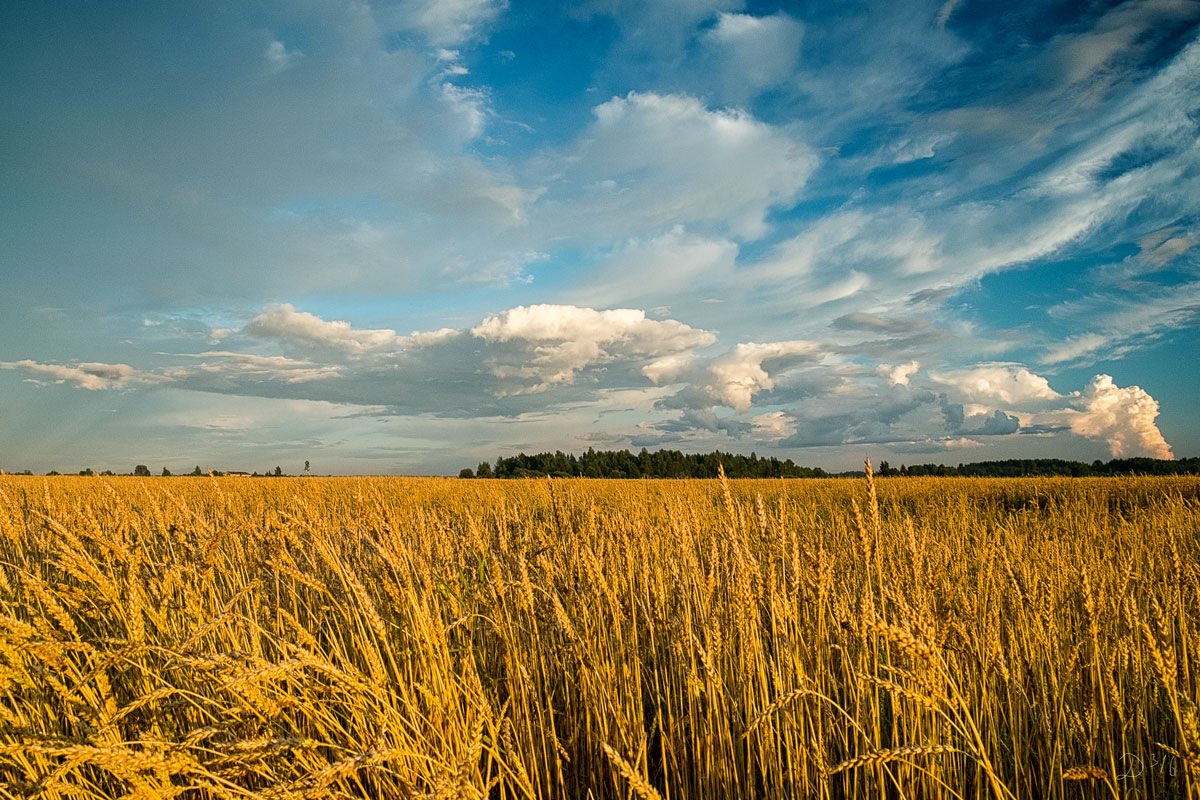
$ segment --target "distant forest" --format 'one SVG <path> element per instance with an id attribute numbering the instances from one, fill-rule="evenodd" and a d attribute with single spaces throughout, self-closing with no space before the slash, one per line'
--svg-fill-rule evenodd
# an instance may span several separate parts
<path id="1" fill-rule="evenodd" d="M 716 451 L 706 454 L 687 454 L 671 450 L 648 451 L 643 448 L 637 455 L 628 451 L 598 451 L 591 448 L 580 456 L 561 452 L 499 457 L 493 466 L 483 461 L 474 472 L 468 468 L 460 472 L 460 477 L 503 478 L 547 477 L 640 478 L 716 478 L 721 464 L 729 478 L 830 477 L 823 469 L 798 466 L 790 459 L 782 461 L 775 458 L 759 458 L 753 453 L 749 456 Z"/>
<path id="2" fill-rule="evenodd" d="M 464 468 L 459 478 L 529 478 L 548 477 L 637 478 L 715 478 L 721 465 L 729 478 L 809 478 L 862 476 L 862 472 L 829 473 L 822 469 L 796 465 L 791 459 L 761 458 L 752 453 L 748 456 L 718 451 L 704 454 L 686 454 L 675 450 L 641 451 L 635 454 L 627 450 L 599 451 L 590 448 L 580 456 L 557 452 L 497 458 L 494 464 L 482 461 L 476 469 Z M 1016 459 L 953 465 L 929 464 L 891 466 L 886 460 L 879 464 L 875 473 L 883 477 L 955 476 L 978 477 L 1163 475 L 1200 474 L 1200 458 L 1161 460 L 1145 458 L 1124 458 L 1090 463 L 1057 459 Z"/>
<path id="3" fill-rule="evenodd" d="M 1071 476 L 1075 477 L 1137 475 L 1200 475 L 1200 458 L 1187 458 L 1175 460 L 1163 460 L 1147 458 L 1120 458 L 1104 462 L 1097 460 L 1090 463 L 1057 459 L 1018 459 L 978 462 L 953 466 L 929 464 L 891 467 L 884 461 L 877 473 L 884 476 L 949 476 L 982 477 Z"/>

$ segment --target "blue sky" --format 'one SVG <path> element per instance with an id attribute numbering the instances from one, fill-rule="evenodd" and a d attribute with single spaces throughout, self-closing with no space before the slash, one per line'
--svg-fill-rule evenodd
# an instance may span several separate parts
<path id="1" fill-rule="evenodd" d="M 1014 457 L 1190 456 L 1200 454 L 1195 395 L 1200 315 L 1200 3 L 1182 0 L 1111 3 L 800 3 L 444 0 L 155 3 L 73 1 L 5 5 L 0 36 L 0 469 L 212 468 L 357 473 L 443 473 L 521 450 L 645 447 L 752 452 L 838 469 L 878 460 L 952 463 Z"/>

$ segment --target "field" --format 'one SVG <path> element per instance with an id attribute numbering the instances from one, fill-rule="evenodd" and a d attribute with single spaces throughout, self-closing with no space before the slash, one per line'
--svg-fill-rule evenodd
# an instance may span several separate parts
<path id="1" fill-rule="evenodd" d="M 1200 693 L 1200 480 L 1192 478 L 671 481 L 2 477 L 0 481 L 0 798 L 298 798 L 302 797 L 675 798 L 1200 798 L 1200 734 L 1194 700 Z"/>

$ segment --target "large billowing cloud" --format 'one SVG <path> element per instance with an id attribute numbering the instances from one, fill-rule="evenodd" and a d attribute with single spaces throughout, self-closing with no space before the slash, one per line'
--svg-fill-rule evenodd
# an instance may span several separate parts
<path id="1" fill-rule="evenodd" d="M 648 365 L 644 370 L 659 382 L 685 378 L 692 382 L 658 404 L 663 409 L 684 409 L 677 417 L 648 427 L 658 434 L 638 436 L 639 444 L 679 442 L 689 430 L 696 436 L 705 431 L 721 431 L 740 441 L 781 442 L 791 447 L 882 446 L 899 453 L 935 453 L 1011 441 L 1016 454 L 1035 440 L 1051 440 L 1077 447 L 1079 439 L 1101 443 L 1109 456 L 1174 457 L 1155 422 L 1159 404 L 1139 387 L 1116 387 L 1109 376 L 1096 376 L 1084 390 L 1060 394 L 1042 377 L 1017 364 L 980 364 L 972 368 L 936 373 L 919 382 L 915 364 L 895 367 L 880 363 L 873 371 L 810 357 L 818 354 L 804 347 L 794 351 L 811 356 L 791 365 L 788 392 L 768 391 L 778 378 L 760 373 L 763 345 L 739 345 L 722 357 L 705 360 L 691 356 Z M 754 408 L 777 408 L 764 412 L 742 422 L 740 416 Z M 735 410 L 734 416 L 718 416 L 713 411 L 722 406 Z M 720 374 L 741 378 L 723 383 L 713 379 Z M 799 343 L 775 343 L 777 353 Z M 732 373 L 721 370 L 737 364 Z M 754 405 L 762 397 L 766 405 Z"/>
<path id="2" fill-rule="evenodd" d="M 1139 386 L 1117 387 L 1109 375 L 1096 375 L 1083 390 L 1063 395 L 1053 390 L 1046 379 L 1014 364 L 986 364 L 975 368 L 932 375 L 933 382 L 944 386 L 952 398 L 969 404 L 970 415 L 964 416 L 964 405 L 943 403 L 943 410 L 951 426 L 964 433 L 1001 434 L 1018 432 L 1023 418 L 1030 431 L 1068 429 L 1079 436 L 1104 442 L 1111 456 L 1144 456 L 1169 459 L 1173 457 L 1172 451 L 1155 422 L 1160 405 Z"/>
<path id="3" fill-rule="evenodd" d="M 688 387 L 679 394 L 675 401 L 695 408 L 706 408 L 716 405 L 729 407 L 738 412 L 749 411 L 755 394 L 775 388 L 775 379 L 764 366 L 769 363 L 779 366 L 819 360 L 822 354 L 819 344 L 805 340 L 762 343 L 740 343 L 722 355 L 704 360 L 694 358 L 691 354 L 662 357 L 643 367 L 642 373 L 657 384 L 688 383 Z"/>
<path id="4" fill-rule="evenodd" d="M 754 395 L 762 391 L 773 389 L 775 385 L 774 380 L 764 367 L 765 362 L 799 358 L 810 360 L 820 358 L 820 349 L 815 343 L 803 341 L 737 344 L 731 352 L 711 362 L 707 368 L 713 380 L 704 384 L 703 389 L 711 398 L 741 413 L 750 409 Z"/>
<path id="5" fill-rule="evenodd" d="M 630 352 L 648 356 L 710 344 L 716 340 L 710 332 L 696 330 L 675 320 L 657 321 L 648 319 L 643 311 L 636 309 L 595 310 L 571 305 L 542 305 L 517 307 L 486 318 L 471 330 L 472 335 L 482 339 L 501 342 L 518 341 L 541 343 L 563 342 L 608 344 L 619 343 Z"/>
<path id="6" fill-rule="evenodd" d="M 1105 441 L 1114 457 L 1127 456 L 1145 456 L 1162 459 L 1173 458 L 1172 451 L 1155 423 L 1160 404 L 1138 386 L 1117 387 L 1109 375 L 1097 375 L 1076 398 L 1077 412 L 1069 417 L 1071 429 L 1080 435 Z"/>
<path id="7" fill-rule="evenodd" d="M 492 374 L 501 379 L 515 378 L 525 383 L 516 392 L 541 392 L 555 384 L 571 382 L 579 371 L 588 366 L 624 360 L 632 361 L 671 356 L 713 343 L 717 339 L 711 332 L 695 329 L 674 320 L 657 321 L 648 319 L 643 311 L 632 309 L 598 310 L 560 305 L 539 305 L 515 308 L 487 318 L 471 330 L 471 335 L 484 341 L 510 345 L 509 349 L 493 349 L 487 360 Z"/>
<path id="8" fill-rule="evenodd" d="M 1026 367 L 1015 364 L 985 364 L 966 369 L 930 373 L 932 382 L 948 387 L 969 401 L 976 402 L 998 402 L 1009 406 L 1058 399 L 1061 395 L 1052 389 L 1044 377 L 1034 374 Z"/>

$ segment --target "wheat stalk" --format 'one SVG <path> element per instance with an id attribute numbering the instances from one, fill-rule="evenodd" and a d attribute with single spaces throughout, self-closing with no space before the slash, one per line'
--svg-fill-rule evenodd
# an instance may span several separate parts
<path id="1" fill-rule="evenodd" d="M 941 755 L 958 752 L 955 748 L 945 745 L 913 745 L 894 748 L 876 750 L 839 763 L 827 772 L 830 776 L 865 766 L 877 766 L 894 761 L 908 759 L 915 756 Z"/>

